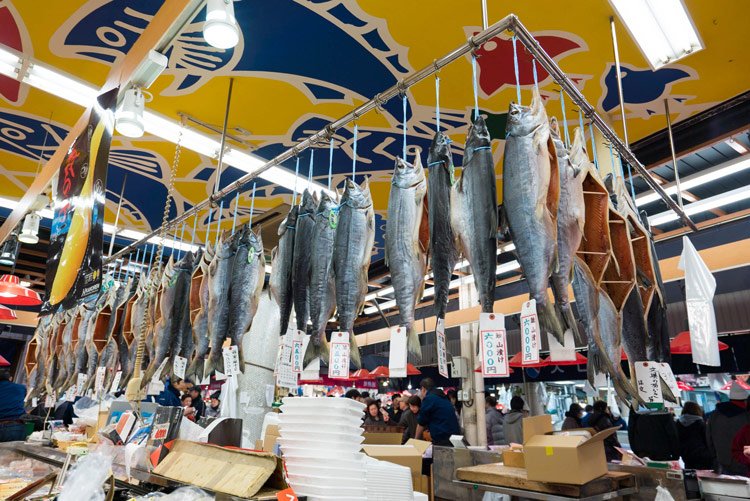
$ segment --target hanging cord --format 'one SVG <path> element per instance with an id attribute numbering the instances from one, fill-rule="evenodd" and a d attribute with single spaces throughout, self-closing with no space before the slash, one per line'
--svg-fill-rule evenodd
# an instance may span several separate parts
<path id="1" fill-rule="evenodd" d="M 613 173 L 615 173 L 615 167 L 614 156 L 611 141 L 609 144 L 609 149 L 610 157 L 612 168 Z M 624 173 L 622 169 L 622 165 L 621 164 L 619 165 L 620 169 L 620 178 L 623 179 L 624 177 Z"/>
<path id="2" fill-rule="evenodd" d="M 217 229 L 215 240 L 215 247 L 217 247 L 219 242 L 221 233 L 221 229 L 220 225 L 223 213 L 224 201 L 222 200 L 220 204 L 219 210 L 217 215 L 216 222 Z"/>
<path id="3" fill-rule="evenodd" d="M 532 57 L 532 65 L 533 77 L 535 88 L 539 92 L 538 77 L 536 65 L 536 61 L 535 58 Z"/>
<path id="4" fill-rule="evenodd" d="M 436 72 L 435 79 L 436 105 L 436 132 L 440 132 L 440 79 L 438 74 Z"/>
<path id="5" fill-rule="evenodd" d="M 596 146 L 595 139 L 593 124 L 591 121 L 589 125 L 590 132 L 592 149 L 593 153 L 593 161 L 598 172 L 599 170 L 598 159 Z"/>
<path id="6" fill-rule="evenodd" d="M 197 223 L 198 217 L 197 212 L 194 215 L 194 221 L 193 230 L 191 236 L 191 248 L 194 244 L 195 242 Z"/>
<path id="7" fill-rule="evenodd" d="M 334 139 L 332 134 L 329 143 L 329 158 L 328 181 L 328 189 L 331 190 L 332 178 L 332 167 L 333 163 L 334 143 Z"/>
<path id="8" fill-rule="evenodd" d="M 521 93 L 519 73 L 519 66 L 517 52 L 517 40 L 515 35 L 513 35 L 512 40 L 513 47 L 514 65 L 515 76 L 516 84 L 517 100 L 519 105 L 521 104 Z"/>
<path id="9" fill-rule="evenodd" d="M 561 88 L 560 93 L 560 98 L 562 114 L 563 125 L 564 133 L 565 144 L 568 149 L 570 146 L 570 141 L 567 124 L 564 95 L 564 92 Z"/>
<path id="10" fill-rule="evenodd" d="M 212 218 L 212 207 L 209 207 L 208 217 L 206 231 L 205 244 L 207 249 L 208 247 L 210 235 Z"/>
<path id="11" fill-rule="evenodd" d="M 478 97 L 477 65 L 477 58 L 475 54 L 472 54 L 472 79 L 473 83 L 474 103 L 474 117 L 475 121 L 479 116 Z"/>
<path id="12" fill-rule="evenodd" d="M 184 239 L 185 224 L 183 221 L 181 229 L 180 238 L 178 246 L 178 255 L 177 259 L 180 260 L 181 256 L 182 246 Z"/>
<path id="13" fill-rule="evenodd" d="M 631 167 L 629 163 L 626 163 L 628 170 L 629 181 L 631 194 L 633 202 L 635 202 L 635 194 L 633 182 L 633 178 L 631 170 Z M 620 170 L 623 171 L 621 153 L 620 155 L 618 151 L 618 160 L 620 164 Z M 680 196 L 679 193 L 678 196 Z"/>
<path id="14" fill-rule="evenodd" d="M 403 118 L 403 137 L 402 156 L 404 160 L 406 160 L 407 150 L 407 96 L 405 91 L 402 98 Z"/>
<path id="15" fill-rule="evenodd" d="M 295 174 L 295 180 L 294 185 L 293 196 L 292 205 L 296 205 L 297 203 L 297 198 L 298 188 L 297 183 L 299 172 L 299 166 L 300 160 L 298 155 L 296 155 Z"/>
<path id="16" fill-rule="evenodd" d="M 312 186 L 313 173 L 314 163 L 314 149 L 310 147 L 310 159 L 308 171 L 308 186 Z"/>
<path id="17" fill-rule="evenodd" d="M 237 215 L 239 204 L 239 192 L 238 190 L 235 196 L 235 204 L 233 216 L 232 229 L 232 235 L 234 235 L 235 234 Z"/>
<path id="18" fill-rule="evenodd" d="M 252 224 L 254 213 L 254 207 L 256 191 L 256 183 L 254 180 L 253 184 L 251 200 L 250 214 L 249 227 L 252 228 Z"/>
<path id="19" fill-rule="evenodd" d="M 579 122 L 579 128 L 582 135 L 583 145 L 585 149 L 585 131 L 583 117 L 582 111 L 579 106 L 578 112 Z"/>
<path id="20" fill-rule="evenodd" d="M 352 182 L 356 182 L 355 176 L 356 176 L 357 149 L 358 137 L 358 125 L 355 123 L 354 129 L 353 144 L 352 172 Z"/>
<path id="21" fill-rule="evenodd" d="M 151 247 L 151 251 L 149 257 L 149 262 L 147 271 L 147 275 L 150 276 L 150 274 L 155 254 L 156 245 L 154 242 Z"/>

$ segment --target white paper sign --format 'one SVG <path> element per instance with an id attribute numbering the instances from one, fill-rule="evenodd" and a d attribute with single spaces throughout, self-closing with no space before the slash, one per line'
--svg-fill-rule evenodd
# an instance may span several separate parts
<path id="1" fill-rule="evenodd" d="M 56 403 L 57 399 L 56 396 L 56 392 L 53 391 L 52 394 L 49 394 L 45 396 L 45 401 L 44 406 L 48 408 L 50 407 L 54 407 Z"/>
<path id="2" fill-rule="evenodd" d="M 572 331 L 568 329 L 564 334 L 564 345 L 561 345 L 552 334 L 547 333 L 550 352 L 550 362 L 575 361 L 576 359 L 575 342 Z"/>
<path id="3" fill-rule="evenodd" d="M 308 336 L 301 330 L 295 330 L 294 338 L 292 343 L 291 352 L 291 359 L 293 371 L 296 373 L 301 373 L 303 369 L 302 365 L 303 365 L 304 348 L 305 340 Z"/>
<path id="4" fill-rule="evenodd" d="M 277 385 L 281 387 L 290 388 L 296 388 L 298 385 L 298 378 L 299 374 L 293 372 L 291 364 L 285 363 L 280 363 L 277 372 Z"/>
<path id="5" fill-rule="evenodd" d="M 659 368 L 660 376 L 664 382 L 678 401 L 678 402 L 670 402 L 665 399 L 665 405 L 669 407 L 680 407 L 679 403 L 681 392 L 670 365 L 666 363 L 660 363 Z"/>
<path id="6" fill-rule="evenodd" d="M 505 377 L 509 376 L 509 370 L 504 315 L 495 313 L 481 313 L 479 324 L 479 337 L 481 345 L 482 363 L 482 374 L 486 377 Z"/>
<path id="7" fill-rule="evenodd" d="M 224 373 L 228 376 L 233 376 L 240 373 L 240 365 L 238 349 L 237 345 L 232 345 L 227 347 L 223 348 L 224 370 L 225 369 Z"/>
<path id="8" fill-rule="evenodd" d="M 521 312 L 520 321 L 522 344 L 522 364 L 535 364 L 540 361 L 539 352 L 540 344 L 538 315 L 536 309 L 536 301 L 533 299 L 523 303 Z"/>
<path id="9" fill-rule="evenodd" d="M 72 387 L 68 389 L 65 394 L 65 400 L 69 402 L 73 402 L 75 400 L 77 387 L 75 386 L 70 386 Z"/>
<path id="10" fill-rule="evenodd" d="M 159 380 L 154 380 L 153 377 L 147 386 L 147 395 L 158 395 L 166 388 L 163 382 Z"/>
<path id="11" fill-rule="evenodd" d="M 96 395 L 100 395 L 100 394 L 103 389 L 105 376 L 107 368 L 103 366 L 99 366 L 101 367 L 97 367 L 95 381 L 94 391 Z"/>
<path id="12" fill-rule="evenodd" d="M 660 381 L 660 364 L 655 362 L 635 362 L 635 367 L 636 383 L 639 394 L 645 403 L 663 403 L 663 398 Z"/>
<path id="13" fill-rule="evenodd" d="M 33 397 L 32 400 L 32 407 L 34 407 L 34 408 L 38 406 L 38 401 L 37 397 Z"/>
<path id="14" fill-rule="evenodd" d="M 350 353 L 349 333 L 336 331 L 332 334 L 330 347 L 329 368 L 328 378 L 336 379 L 349 379 Z"/>
<path id="15" fill-rule="evenodd" d="M 401 326 L 395 326 L 390 328 L 389 372 L 389 376 L 396 378 L 406 377 L 407 349 L 407 335 L 406 328 Z"/>
<path id="16" fill-rule="evenodd" d="M 162 373 L 169 359 L 170 358 L 165 358 L 158 367 L 151 379 L 151 382 L 160 380 L 161 376 Z"/>
<path id="17" fill-rule="evenodd" d="M 173 363 L 173 371 L 176 376 L 182 379 L 186 378 L 185 377 L 185 373 L 187 365 L 187 360 L 185 357 L 175 356 Z"/>
<path id="18" fill-rule="evenodd" d="M 110 389 L 110 393 L 114 393 L 118 390 L 122 375 L 122 371 L 117 371 L 114 376 L 112 382 Z"/>
<path id="19" fill-rule="evenodd" d="M 79 373 L 77 377 L 77 383 L 75 387 L 72 387 L 73 395 L 82 395 L 84 387 L 88 379 L 88 375 L 84 373 Z M 70 391 L 70 388 L 66 393 L 66 397 Z"/>
<path id="20" fill-rule="evenodd" d="M 446 342 L 444 327 L 444 319 L 437 319 L 436 334 L 437 355 L 439 374 L 445 378 L 449 378 Z"/>

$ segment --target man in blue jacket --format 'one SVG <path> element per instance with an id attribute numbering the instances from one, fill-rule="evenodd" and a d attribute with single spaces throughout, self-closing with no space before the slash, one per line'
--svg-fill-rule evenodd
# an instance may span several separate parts
<path id="1" fill-rule="evenodd" d="M 11 382 L 10 372 L 6 369 L 0 369 L 0 442 L 21 441 L 25 440 L 26 436 L 25 424 L 19 419 L 25 414 L 24 403 L 26 394 L 26 390 L 25 386 Z"/>
<path id="2" fill-rule="evenodd" d="M 461 434 L 454 407 L 443 392 L 435 387 L 435 382 L 430 378 L 424 378 L 420 384 L 420 396 L 422 400 L 421 408 L 417 417 L 416 439 L 422 439 L 423 430 L 428 429 L 434 445 L 452 447 L 449 436 Z"/>

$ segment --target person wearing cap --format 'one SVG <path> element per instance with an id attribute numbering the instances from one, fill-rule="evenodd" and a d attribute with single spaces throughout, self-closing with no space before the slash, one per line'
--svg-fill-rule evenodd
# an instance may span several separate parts
<path id="1" fill-rule="evenodd" d="M 748 392 L 735 380 L 731 385 L 728 402 L 719 403 L 708 419 L 706 427 L 707 442 L 713 456 L 717 458 L 717 471 L 722 474 L 735 475 L 746 475 L 748 470 L 746 465 L 739 462 L 733 457 L 732 448 L 735 437 L 744 426 L 750 423 L 750 414 L 748 414 L 747 404 Z"/>
<path id="2" fill-rule="evenodd" d="M 211 394 L 209 404 L 205 409 L 205 417 L 212 417 L 216 418 L 220 417 L 220 405 L 221 407 L 220 398 L 220 393 L 221 392 L 217 391 Z"/>

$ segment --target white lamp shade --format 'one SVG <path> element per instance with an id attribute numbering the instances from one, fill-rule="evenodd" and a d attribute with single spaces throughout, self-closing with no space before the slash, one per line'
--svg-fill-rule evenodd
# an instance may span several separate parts
<path id="1" fill-rule="evenodd" d="M 239 42 L 239 30 L 234 13 L 233 0 L 207 0 L 206 20 L 203 29 L 204 38 L 208 44 L 214 47 L 222 49 L 229 49 L 235 47 Z"/>
<path id="2" fill-rule="evenodd" d="M 35 244 L 39 242 L 38 234 L 41 216 L 33 212 L 28 214 L 25 218 L 23 226 L 18 238 L 19 241 L 28 244 Z"/>
<path id="3" fill-rule="evenodd" d="M 138 88 L 133 88 L 125 91 L 123 99 L 120 106 L 117 110 L 115 115 L 116 123 L 115 127 L 117 132 L 125 136 L 135 138 L 143 136 L 144 131 L 143 114 L 145 106 L 145 100 L 142 91 Z"/>

